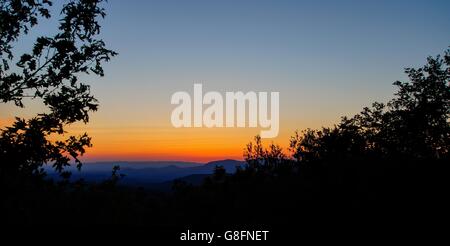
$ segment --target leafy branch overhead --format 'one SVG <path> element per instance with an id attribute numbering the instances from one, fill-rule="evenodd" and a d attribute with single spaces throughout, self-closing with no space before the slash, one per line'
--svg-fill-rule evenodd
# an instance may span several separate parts
<path id="1" fill-rule="evenodd" d="M 18 119 L 15 125 L 7 129 L 2 135 L 1 144 L 3 149 L 9 144 L 18 147 L 7 153 L 1 153 L 2 157 L 12 160 L 22 150 L 23 165 L 31 164 L 39 166 L 52 160 L 57 166 L 57 170 L 62 170 L 62 166 L 67 165 L 71 155 L 78 162 L 77 156 L 84 153 L 84 147 L 90 146 L 90 138 L 85 135 L 78 138 L 71 137 L 64 142 L 57 142 L 53 143 L 48 140 L 49 135 L 53 133 L 62 134 L 64 125 L 80 121 L 87 123 L 89 119 L 89 112 L 96 111 L 99 103 L 91 93 L 89 84 L 80 80 L 80 75 L 85 74 L 105 75 L 101 64 L 108 61 L 118 53 L 107 48 L 103 40 L 97 38 L 100 31 L 99 19 L 104 18 L 106 14 L 105 9 L 101 7 L 102 0 L 84 0 L 70 1 L 63 5 L 57 34 L 51 37 L 43 36 L 37 38 L 30 52 L 21 55 L 16 58 L 13 52 L 13 45 L 20 40 L 20 36 L 28 34 L 29 30 L 38 24 L 39 18 L 51 18 L 52 2 L 47 0 L 0 0 L 0 54 L 1 58 L 0 71 L 0 100 L 5 103 L 13 102 L 20 107 L 24 107 L 24 98 L 39 98 L 49 109 L 49 113 L 41 114 L 28 121 Z M 37 138 L 39 145 L 33 145 L 40 154 L 39 157 L 23 150 L 28 140 L 32 141 L 36 139 L 27 139 L 31 135 Z M 18 60 L 15 64 L 15 69 L 11 69 L 14 58 Z"/>

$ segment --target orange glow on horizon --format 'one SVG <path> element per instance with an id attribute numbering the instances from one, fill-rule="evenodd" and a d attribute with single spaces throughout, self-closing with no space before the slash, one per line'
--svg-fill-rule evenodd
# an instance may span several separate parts
<path id="1" fill-rule="evenodd" d="M 111 161 L 180 161 L 207 162 L 216 160 L 227 159 L 244 160 L 243 154 L 246 146 L 260 132 L 261 128 L 175 128 L 167 124 L 162 126 L 139 126 L 99 124 L 93 122 L 86 125 L 79 123 L 74 124 L 66 128 L 67 132 L 64 136 L 54 136 L 58 139 L 63 139 L 71 135 L 79 135 L 87 132 L 92 139 L 93 147 L 86 149 L 86 153 L 80 159 L 86 162 Z M 289 138 L 296 129 L 292 126 L 282 128 L 278 137 L 271 139 L 263 139 L 263 144 L 273 143 L 278 144 L 287 152 Z M 10 126 L 14 120 L 14 118 L 0 120 L 0 127 Z"/>
<path id="2" fill-rule="evenodd" d="M 163 129 L 152 129 L 129 129 L 115 130 L 115 134 L 108 134 L 107 132 L 87 131 L 93 138 L 93 147 L 89 149 L 83 159 L 90 161 L 113 161 L 117 160 L 128 161 L 167 160 L 205 162 L 223 159 L 231 159 L 242 160 L 245 147 L 253 138 L 259 130 L 254 128 L 230 129 L 218 129 L 191 128 L 177 129 L 173 128 Z M 264 140 L 265 143 L 278 142 L 271 139 L 269 140 Z"/>

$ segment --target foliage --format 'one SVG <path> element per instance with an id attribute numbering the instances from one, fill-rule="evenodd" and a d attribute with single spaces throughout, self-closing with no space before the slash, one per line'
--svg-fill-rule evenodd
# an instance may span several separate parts
<path id="1" fill-rule="evenodd" d="M 320 130 L 306 130 L 301 134 L 297 133 L 291 138 L 290 145 L 293 160 L 306 162 L 316 159 L 343 159 L 372 156 L 383 158 L 436 159 L 448 159 L 450 143 L 450 124 L 449 120 L 450 110 L 450 50 L 446 50 L 443 60 L 439 55 L 435 58 L 429 57 L 425 66 L 418 69 L 409 68 L 405 70 L 410 80 L 409 82 L 402 82 L 398 81 L 393 84 L 399 88 L 393 99 L 386 104 L 375 102 L 371 108 L 365 107 L 362 112 L 350 118 L 344 117 L 338 125 L 331 128 L 324 128 Z"/>
<path id="2" fill-rule="evenodd" d="M 50 7 L 53 2 L 46 0 L 1 0 L 0 5 L 0 56 L 2 63 L 0 67 L 0 100 L 5 103 L 12 102 L 19 107 L 24 107 L 24 98 L 41 99 L 44 105 L 48 108 L 48 112 L 42 113 L 28 120 L 17 118 L 15 123 L 2 131 L 0 141 L 0 158 L 3 164 L 0 168 L 1 172 L 28 172 L 32 174 L 41 173 L 43 164 L 52 162 L 57 171 L 62 172 L 72 158 L 82 167 L 78 157 L 84 153 L 86 147 L 91 147 L 90 138 L 85 134 L 77 137 L 71 136 L 63 141 L 52 141 L 52 135 L 61 135 L 65 132 L 64 128 L 69 124 L 80 121 L 87 123 L 89 119 L 89 113 L 97 110 L 98 106 L 97 100 L 91 94 L 89 85 L 80 80 L 80 75 L 85 74 L 104 75 L 102 63 L 110 60 L 117 53 L 106 48 L 104 42 L 96 37 L 100 32 L 99 18 L 105 17 L 105 10 L 100 6 L 103 0 L 84 0 L 70 1 L 62 7 L 57 35 L 51 36 L 42 36 L 37 38 L 31 51 L 20 56 L 13 69 L 11 65 L 15 56 L 13 52 L 13 46 L 19 39 L 21 35 L 26 35 L 30 29 L 37 25 L 39 18 L 51 18 Z"/>
<path id="3" fill-rule="evenodd" d="M 112 170 L 112 179 L 102 183 L 87 186 L 83 181 L 54 185 L 53 181 L 40 178 L 45 174 L 41 165 L 51 162 L 64 178 L 70 175 L 63 170 L 72 158 L 77 159 L 91 143 L 87 135 L 69 137 L 66 141 L 50 141 L 51 134 L 63 134 L 66 125 L 79 121 L 88 122 L 90 112 L 95 111 L 98 106 L 87 85 L 79 80 L 81 74 L 93 74 L 103 76 L 102 62 L 117 54 L 105 48 L 103 41 L 95 39 L 100 30 L 97 20 L 105 15 L 99 0 L 72 0 L 63 7 L 58 34 L 52 37 L 39 37 L 31 53 L 20 56 L 15 69 L 9 68 L 14 58 L 12 45 L 38 23 L 39 18 L 50 18 L 51 1 L 21 0 L 0 0 L 0 100 L 24 107 L 24 98 L 29 97 L 42 100 L 50 111 L 28 120 L 18 118 L 14 124 L 0 132 L 0 190 L 2 194 L 0 214 L 4 223 L 34 224 L 46 221 L 65 224 L 72 222 L 82 224 L 122 224 L 166 226 L 234 225 L 242 224 L 248 230 L 250 225 L 287 225 L 286 220 L 295 224 L 315 222 L 322 223 L 333 216 L 342 215 L 338 221 L 348 221 L 351 214 L 375 218 L 400 218 L 417 220 L 423 214 L 431 218 L 442 217 L 441 211 L 448 208 L 444 202 L 448 189 L 448 170 L 450 131 L 449 113 L 450 87 L 450 50 L 442 57 L 428 58 L 426 66 L 418 69 L 405 69 L 410 81 L 393 83 L 399 88 L 394 98 L 386 104 L 376 102 L 352 117 L 343 117 L 338 125 L 317 130 L 309 129 L 296 133 L 290 138 L 289 156 L 277 145 L 272 143 L 264 147 L 259 136 L 246 146 L 244 154 L 247 165 L 231 175 L 218 165 L 213 173 L 200 187 L 178 180 L 173 183 L 174 191 L 171 195 L 115 186 L 122 176 L 118 174 L 119 166 Z"/>

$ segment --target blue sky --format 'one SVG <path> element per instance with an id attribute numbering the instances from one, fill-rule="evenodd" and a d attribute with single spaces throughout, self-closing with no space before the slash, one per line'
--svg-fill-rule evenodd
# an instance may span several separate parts
<path id="1" fill-rule="evenodd" d="M 295 103 L 298 97 L 314 97 L 320 99 L 309 106 L 331 106 L 334 112 L 349 113 L 374 100 L 384 100 L 390 97 L 393 91 L 392 82 L 403 78 L 403 67 L 423 65 L 426 56 L 440 54 L 450 43 L 450 1 L 110 1 L 108 9 L 109 15 L 104 23 L 104 37 L 121 55 L 108 66 L 112 69 L 108 76 L 114 78 L 112 83 L 120 88 L 125 81 L 138 88 L 143 88 L 138 92 L 144 93 L 150 89 L 160 91 L 162 97 L 175 91 L 191 89 L 193 82 L 202 82 L 212 90 L 258 90 L 281 91 L 287 103 Z M 162 99 L 158 101 L 165 105 L 167 101 Z"/>

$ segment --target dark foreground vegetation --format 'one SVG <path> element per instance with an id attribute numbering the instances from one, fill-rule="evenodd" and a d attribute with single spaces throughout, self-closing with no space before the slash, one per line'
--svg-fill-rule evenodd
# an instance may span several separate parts
<path id="1" fill-rule="evenodd" d="M 97 185 L 78 183 L 53 183 L 35 175 L 2 172 L 2 222 L 25 224 L 43 223 L 116 224 L 145 225 L 175 227 L 185 225 L 216 225 L 260 225 L 281 226 L 296 221 L 301 224 L 309 221 L 357 218 L 368 221 L 384 219 L 390 223 L 439 218 L 447 207 L 449 148 L 449 57 L 447 52 L 444 58 L 429 59 L 428 64 L 422 69 L 408 71 L 411 81 L 407 83 L 396 83 L 400 88 L 394 99 L 385 106 L 377 103 L 351 118 L 344 118 L 336 127 L 319 130 L 306 130 L 291 137 L 290 156 L 286 156 L 280 148 L 273 144 L 264 148 L 259 137 L 248 145 L 245 154 L 247 165 L 230 176 L 219 166 L 211 177 L 207 178 L 200 187 L 174 181 L 174 194 L 150 193 L 138 188 L 122 188 L 115 184 L 121 180 L 116 171 L 111 179 Z"/>
<path id="2" fill-rule="evenodd" d="M 22 57 L 20 64 L 27 70 L 22 77 L 7 75 L 5 67 L 1 67 L 1 98 L 4 102 L 13 101 L 21 107 L 22 92 L 13 90 L 25 80 L 38 98 L 43 98 L 51 110 L 50 114 L 41 114 L 28 121 L 19 119 L 13 126 L 3 130 L 0 139 L 0 159 L 1 224 L 122 224 L 177 228 L 215 226 L 297 226 L 330 221 L 347 221 L 351 218 L 368 223 L 384 221 L 385 226 L 400 223 L 416 223 L 421 220 L 439 220 L 448 206 L 450 125 L 449 121 L 450 85 L 450 54 L 448 50 L 442 57 L 429 58 L 426 65 L 419 69 L 407 69 L 409 82 L 394 82 L 398 89 L 393 99 L 386 104 L 376 103 L 353 117 L 344 117 L 335 127 L 298 132 L 291 139 L 290 149 L 286 152 L 274 144 L 264 147 L 259 137 L 247 146 L 244 155 L 247 163 L 246 167 L 238 169 L 235 174 L 229 175 L 219 166 L 211 177 L 207 178 L 201 186 L 194 186 L 178 181 L 174 181 L 172 194 L 150 192 L 137 188 L 124 188 L 117 185 L 120 180 L 119 169 L 113 170 L 111 179 L 99 184 L 71 183 L 67 179 L 56 182 L 47 180 L 41 166 L 51 162 L 65 178 L 64 165 L 84 152 L 84 147 L 89 145 L 88 137 L 72 138 L 64 142 L 51 143 L 47 136 L 63 131 L 63 125 L 80 120 L 88 120 L 87 113 L 96 109 L 88 90 L 72 88 L 76 83 L 65 86 L 58 84 L 73 78 L 74 74 L 85 71 L 83 63 L 93 60 L 99 62 L 113 54 L 97 42 L 88 53 L 76 53 L 78 48 L 70 45 L 70 41 L 93 43 L 91 37 L 97 30 L 95 25 L 84 25 L 90 21 L 95 24 L 95 17 L 102 12 L 90 1 L 81 1 L 76 6 L 86 11 L 86 16 L 92 16 L 80 22 L 72 21 L 61 27 L 62 36 L 47 40 L 41 40 L 35 55 Z M 39 68 L 31 65 L 43 48 L 56 49 L 57 58 L 67 61 L 67 67 L 54 67 L 42 77 L 45 81 L 34 80 L 31 72 Z M 2 32 L 2 58 L 5 50 L 4 28 Z M 101 67 L 93 67 L 94 73 L 102 74 Z M 59 42 L 69 45 L 70 49 L 61 48 Z M 43 89 L 48 87 L 57 87 L 51 92 Z M 75 56 L 77 63 L 70 63 Z M 25 10 L 24 16 L 32 15 Z"/>

